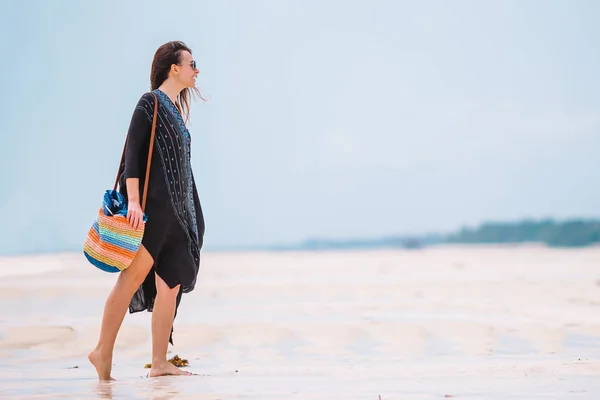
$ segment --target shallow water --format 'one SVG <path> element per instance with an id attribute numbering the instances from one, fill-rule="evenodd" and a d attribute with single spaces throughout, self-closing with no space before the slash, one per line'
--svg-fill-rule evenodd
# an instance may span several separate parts
<path id="1" fill-rule="evenodd" d="M 144 365 L 150 361 L 150 313 L 127 315 L 116 345 L 113 370 L 116 382 L 100 385 L 85 356 L 96 342 L 104 300 L 117 276 L 96 271 L 76 255 L 47 256 L 51 265 L 62 265 L 61 269 L 26 275 L 4 277 L 0 282 L 0 398 L 63 399 L 284 399 L 441 399 L 600 399 L 600 248 L 561 251 L 536 247 L 496 248 L 449 248 L 420 251 L 283 253 L 206 253 L 197 289 L 184 297 L 175 325 L 173 354 L 189 359 L 193 377 L 148 378 Z M 27 265 L 27 258 L 21 258 L 18 265 Z"/>

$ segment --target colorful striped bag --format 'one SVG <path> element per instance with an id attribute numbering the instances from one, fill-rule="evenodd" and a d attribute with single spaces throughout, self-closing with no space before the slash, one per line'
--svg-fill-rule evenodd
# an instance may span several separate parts
<path id="1" fill-rule="evenodd" d="M 84 242 L 83 251 L 85 256 L 91 264 L 106 272 L 120 272 L 130 266 L 140 247 L 144 233 L 147 218 L 144 213 L 143 223 L 135 230 L 127 221 L 127 201 L 117 190 L 121 166 L 124 165 L 126 142 L 125 144 L 113 190 L 106 190 L 104 197 L 102 207 L 98 210 L 97 217 L 89 231 Z M 141 206 L 143 212 L 145 209 L 146 199 L 155 134 L 158 101 L 154 93 L 155 103 L 144 188 Z"/>

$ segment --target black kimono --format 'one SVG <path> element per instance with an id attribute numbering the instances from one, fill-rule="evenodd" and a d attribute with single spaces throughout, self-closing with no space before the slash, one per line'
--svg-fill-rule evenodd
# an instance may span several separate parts
<path id="1" fill-rule="evenodd" d="M 148 187 L 146 206 L 144 211 L 148 218 L 142 243 L 151 255 L 154 261 L 153 267 L 143 283 L 134 295 L 129 306 L 130 313 L 146 310 L 152 311 L 156 294 L 154 271 L 160 276 L 170 288 L 181 285 L 177 298 L 177 308 L 180 302 L 182 293 L 187 293 L 194 289 L 197 277 L 205 227 L 202 211 L 191 167 L 191 138 L 183 119 L 177 108 L 165 93 L 157 89 L 152 92 L 158 97 L 157 121 Z M 125 179 L 130 178 L 139 178 L 140 186 L 140 202 L 143 193 L 155 99 L 152 93 L 146 93 L 140 99 L 133 113 L 128 133 L 123 170 L 119 180 L 121 193 L 127 198 Z"/>

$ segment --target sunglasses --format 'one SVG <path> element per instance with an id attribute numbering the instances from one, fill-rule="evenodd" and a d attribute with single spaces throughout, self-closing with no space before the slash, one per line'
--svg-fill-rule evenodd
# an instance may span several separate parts
<path id="1" fill-rule="evenodd" d="M 197 69 L 196 61 L 195 60 L 191 62 L 190 63 L 189 65 L 194 69 Z"/>

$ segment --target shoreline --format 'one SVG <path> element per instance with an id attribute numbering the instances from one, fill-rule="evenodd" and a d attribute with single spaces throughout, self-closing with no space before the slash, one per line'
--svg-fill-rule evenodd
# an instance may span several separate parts
<path id="1" fill-rule="evenodd" d="M 53 256 L 20 257 L 13 260 L 23 266 L 34 265 L 28 274 L 0 278 L 0 398 L 137 398 L 272 399 L 293 396 L 310 399 L 348 398 L 438 399 L 445 394 L 472 399 L 563 399 L 576 394 L 578 399 L 596 399 L 600 393 L 600 248 L 560 250 L 536 246 L 502 247 L 451 247 L 393 251 L 205 253 L 195 291 L 184 295 L 174 327 L 174 344 L 168 354 L 188 359 L 195 377 L 146 378 L 143 366 L 150 361 L 150 313 L 127 314 L 115 346 L 114 367 L 115 384 L 100 386 L 86 357 L 97 338 L 104 301 L 117 276 L 96 269 L 81 255 L 70 253 Z M 60 269 L 33 274 L 36 265 L 45 260 Z"/>

